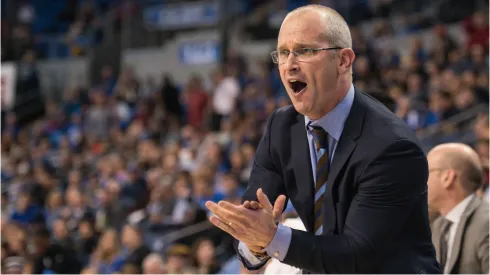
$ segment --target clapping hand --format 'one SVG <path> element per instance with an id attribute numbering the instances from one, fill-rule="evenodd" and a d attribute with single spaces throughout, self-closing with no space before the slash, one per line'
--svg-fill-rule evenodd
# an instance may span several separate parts
<path id="1" fill-rule="evenodd" d="M 206 206 L 214 215 L 209 219 L 212 223 L 238 240 L 246 244 L 249 249 L 256 252 L 260 251 L 268 245 L 274 236 L 277 230 L 277 224 L 281 218 L 281 214 L 287 198 L 283 195 L 279 195 L 273 207 L 263 190 L 258 188 L 257 193 L 258 202 L 252 201 L 247 201 L 238 206 L 232 204 L 225 201 L 221 201 L 217 204 L 210 201 L 206 202 Z"/>

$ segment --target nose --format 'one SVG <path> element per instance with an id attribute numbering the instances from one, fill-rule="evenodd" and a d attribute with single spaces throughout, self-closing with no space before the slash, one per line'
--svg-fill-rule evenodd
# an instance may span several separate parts
<path id="1" fill-rule="evenodd" d="M 287 71 L 298 71 L 299 69 L 299 64 L 296 59 L 296 56 L 291 52 L 286 60 L 282 65 L 282 68 Z"/>

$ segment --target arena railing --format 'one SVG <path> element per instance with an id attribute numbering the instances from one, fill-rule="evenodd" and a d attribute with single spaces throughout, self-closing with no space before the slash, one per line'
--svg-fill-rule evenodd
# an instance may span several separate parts
<path id="1" fill-rule="evenodd" d="M 489 104 L 482 103 L 438 123 L 418 131 L 417 136 L 426 150 L 427 151 L 434 146 L 444 142 L 462 142 L 471 144 L 476 141 L 476 136 L 471 132 L 473 131 L 472 127 L 477 116 L 481 113 L 488 113 Z"/>

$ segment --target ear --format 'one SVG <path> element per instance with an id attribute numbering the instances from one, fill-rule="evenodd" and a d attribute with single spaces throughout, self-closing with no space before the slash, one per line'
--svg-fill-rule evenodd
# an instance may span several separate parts
<path id="1" fill-rule="evenodd" d="M 356 56 L 354 52 L 351 48 L 344 48 L 346 49 L 341 49 L 338 54 L 339 54 L 339 58 L 340 62 L 339 67 L 339 74 L 343 74 L 349 72 L 351 69 Z"/>
<path id="2" fill-rule="evenodd" d="M 448 188 L 452 185 L 455 180 L 456 174 L 454 170 L 450 169 L 448 169 L 448 170 L 444 172 L 442 177 L 442 181 L 444 188 Z"/>

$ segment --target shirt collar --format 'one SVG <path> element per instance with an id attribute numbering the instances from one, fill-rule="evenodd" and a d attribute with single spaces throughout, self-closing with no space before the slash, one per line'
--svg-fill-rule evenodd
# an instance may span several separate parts
<path id="1" fill-rule="evenodd" d="M 476 195 L 472 194 L 468 196 L 455 207 L 445 216 L 445 218 L 455 224 L 459 222 L 466 208 L 470 202 L 472 200 L 471 199 Z"/>
<path id="2" fill-rule="evenodd" d="M 317 120 L 312 120 L 305 115 L 305 125 L 308 131 L 308 126 L 318 126 L 322 127 L 325 131 L 337 141 L 339 140 L 343 130 L 345 122 L 350 112 L 353 103 L 355 92 L 354 87 L 351 83 L 351 86 L 348 92 L 340 102 L 328 113 L 319 119 Z"/>

